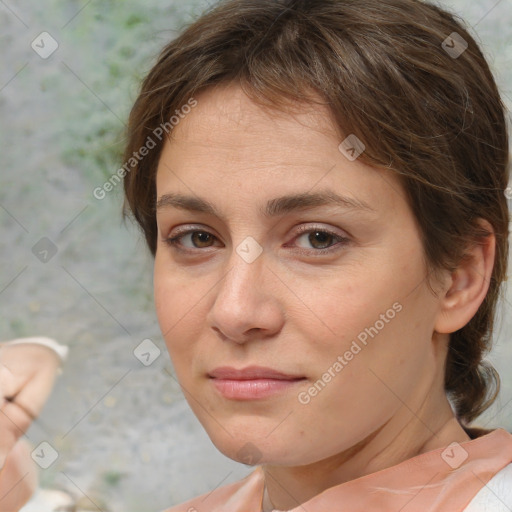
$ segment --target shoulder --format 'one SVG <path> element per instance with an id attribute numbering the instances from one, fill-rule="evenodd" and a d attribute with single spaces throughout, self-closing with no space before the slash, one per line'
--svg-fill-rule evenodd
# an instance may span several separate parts
<path id="1" fill-rule="evenodd" d="M 464 512 L 510 512 L 512 509 L 512 463 L 506 466 L 493 477 L 478 493 L 464 510 Z"/>
<path id="2" fill-rule="evenodd" d="M 163 512 L 202 512 L 207 510 L 209 512 L 229 510 L 249 510 L 255 507 L 261 507 L 261 503 L 263 495 L 264 478 L 262 469 L 259 467 L 243 479 L 234 483 L 223 486 L 168 509 Z"/>

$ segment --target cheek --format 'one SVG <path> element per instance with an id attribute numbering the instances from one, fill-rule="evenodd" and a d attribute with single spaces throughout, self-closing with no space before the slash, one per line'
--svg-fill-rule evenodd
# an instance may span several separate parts
<path id="1" fill-rule="evenodd" d="M 201 337 L 201 330 L 204 324 L 204 309 L 204 303 L 200 300 L 201 296 L 193 292 L 196 287 L 190 286 L 190 278 L 181 278 L 179 272 L 169 269 L 169 264 L 156 258 L 154 270 L 154 298 L 156 313 L 161 332 L 172 360 L 177 372 L 184 366 L 189 367 L 193 358 L 194 353 L 197 349 L 197 342 Z"/>
<path id="2" fill-rule="evenodd" d="M 185 313 L 187 310 L 184 297 L 186 297 L 186 290 L 179 283 L 175 276 L 171 273 L 157 256 L 155 259 L 154 276 L 154 298 L 156 313 L 160 328 L 170 352 L 171 346 L 170 340 L 174 346 L 176 340 L 180 338 L 177 334 L 179 331 L 182 323 L 186 323 L 187 319 Z"/>
<path id="3" fill-rule="evenodd" d="M 190 283 L 190 279 L 182 278 L 178 269 L 163 255 L 158 252 L 155 258 L 153 279 L 154 285 L 154 298 L 157 317 L 163 334 L 169 331 L 176 324 L 178 328 L 177 322 L 181 318 L 183 322 L 187 322 L 188 317 L 185 313 L 191 309 L 192 292 L 194 287 Z"/>
<path id="4" fill-rule="evenodd" d="M 372 339 L 368 333 L 367 329 L 379 321 L 380 315 L 391 309 L 393 304 L 393 294 L 389 293 L 390 288 L 381 274 L 380 282 L 374 279 L 369 282 L 358 276 L 350 278 L 346 277 L 329 282 L 322 293 L 312 294 L 311 287 L 305 287 L 302 293 L 308 300 L 309 312 L 294 316 L 301 324 L 301 330 L 307 334 L 312 352 L 323 353 L 335 358 L 349 350 L 353 341 L 359 341 L 361 346 Z M 387 325 L 381 331 L 387 331 Z"/>
<path id="5" fill-rule="evenodd" d="M 155 272 L 154 287 L 154 299 L 157 318 L 163 335 L 166 337 L 166 333 L 171 329 L 173 321 L 173 311 L 175 311 L 173 296 L 169 286 L 167 286 L 159 276 Z"/>
<path id="6" fill-rule="evenodd" d="M 180 306 L 180 301 L 174 287 L 170 286 L 170 283 L 159 280 L 155 275 L 154 297 L 158 322 L 170 357 L 175 371 L 179 381 L 182 383 L 187 374 L 187 368 L 190 368 L 190 358 L 186 349 L 192 347 L 185 338 L 186 334 L 186 317 L 183 318 L 182 307 L 182 300 Z"/>
<path id="7" fill-rule="evenodd" d="M 347 390 L 361 405 L 369 397 L 374 401 L 376 389 L 385 387 L 379 377 L 390 386 L 406 390 L 421 369 L 434 363 L 431 347 L 431 326 L 434 304 L 421 288 L 414 293 L 410 293 L 414 280 L 410 270 L 399 272 L 384 273 L 381 269 L 379 275 L 363 276 L 357 280 L 358 286 L 350 285 L 350 280 L 331 282 L 333 293 L 316 296 L 317 301 L 311 309 L 320 314 L 322 322 L 310 322 L 311 318 L 302 320 L 301 330 L 310 341 L 304 350 L 305 359 L 312 362 L 312 375 L 329 382 L 329 373 L 322 377 L 330 369 L 335 375 L 331 389 L 339 386 L 344 391 L 339 396 L 342 402 L 351 401 L 346 395 Z M 335 363 L 340 355 L 343 369 L 339 371 L 332 368 Z M 343 289 L 343 293 L 334 292 Z"/>

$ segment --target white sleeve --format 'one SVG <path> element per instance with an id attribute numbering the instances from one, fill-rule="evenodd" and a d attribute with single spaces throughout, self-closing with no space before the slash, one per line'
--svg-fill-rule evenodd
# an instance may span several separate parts
<path id="1" fill-rule="evenodd" d="M 464 512 L 510 512 L 512 509 L 512 464 L 509 464 L 495 475 L 478 493 L 464 510 Z"/>
<path id="2" fill-rule="evenodd" d="M 69 349 L 67 346 L 59 344 L 54 340 L 50 338 L 44 337 L 28 337 L 26 338 L 21 338 L 9 341 L 4 343 L 5 345 L 28 344 L 35 344 L 44 346 L 54 351 L 58 356 L 63 363 L 66 359 L 68 354 Z"/>

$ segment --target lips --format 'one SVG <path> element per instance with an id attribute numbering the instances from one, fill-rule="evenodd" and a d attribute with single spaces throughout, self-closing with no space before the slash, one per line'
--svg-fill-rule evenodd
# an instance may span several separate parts
<path id="1" fill-rule="evenodd" d="M 229 367 L 221 367 L 211 371 L 208 375 L 215 389 L 225 398 L 231 400 L 255 400 L 268 398 L 289 391 L 296 386 L 299 382 L 303 381 L 306 377 L 287 373 L 270 368 L 255 366 L 251 366 L 239 370 Z"/>
<path id="2" fill-rule="evenodd" d="M 207 375 L 212 378 L 230 380 L 256 380 L 260 379 L 283 380 L 298 380 L 305 377 L 301 376 L 288 374 L 269 368 L 257 366 L 251 366 L 240 370 L 229 367 L 220 367 L 212 371 Z"/>

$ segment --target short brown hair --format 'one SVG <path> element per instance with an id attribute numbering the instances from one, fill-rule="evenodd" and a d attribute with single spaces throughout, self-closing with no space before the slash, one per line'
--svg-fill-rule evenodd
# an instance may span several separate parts
<path id="1" fill-rule="evenodd" d="M 374 166 L 391 169 L 398 174 L 421 232 L 428 277 L 441 269 L 454 270 L 463 258 L 467 247 L 490 234 L 475 223 L 478 218 L 486 219 L 494 229 L 497 242 L 494 266 L 488 293 L 476 314 L 466 326 L 451 334 L 444 385 L 460 421 L 470 423 L 494 401 L 500 386 L 496 370 L 481 360 L 489 349 L 500 288 L 507 271 L 509 211 L 504 191 L 508 182 L 508 139 L 504 107 L 491 72 L 479 48 L 462 23 L 440 8 L 418 0 L 229 0 L 218 3 L 163 49 L 155 66 L 147 76 L 130 115 L 125 160 L 133 156 L 157 128 L 194 95 L 216 84 L 237 82 L 253 100 L 283 110 L 290 101 L 315 103 L 311 90 L 329 107 L 342 133 L 356 135 L 367 147 L 360 160 Z M 125 176 L 125 213 L 131 212 L 140 225 L 153 256 L 157 245 L 155 174 L 165 137 Z M 464 49 L 464 40 L 468 46 L 459 56 L 449 52 L 449 48 Z"/>

